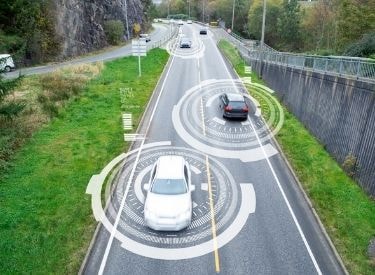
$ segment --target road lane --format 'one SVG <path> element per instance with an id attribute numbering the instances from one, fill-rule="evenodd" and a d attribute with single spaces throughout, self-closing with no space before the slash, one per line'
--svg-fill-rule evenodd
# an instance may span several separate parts
<path id="1" fill-rule="evenodd" d="M 205 86 L 199 87 L 199 82 L 210 79 L 225 79 L 230 77 L 210 33 L 207 37 L 197 35 L 200 27 L 194 24 L 182 26 L 183 33 L 193 38 L 193 45 L 200 42 L 204 44 L 205 51 L 201 59 L 176 57 L 163 84 L 163 92 L 147 133 L 147 144 L 159 141 L 170 141 L 172 148 L 158 147 L 153 150 L 143 150 L 136 173 L 146 175 L 140 181 L 140 185 L 148 180 L 148 173 L 142 173 L 159 154 L 171 152 L 184 155 L 196 170 L 194 178 L 198 190 L 192 195 L 195 203 L 193 220 L 198 222 L 196 226 L 178 233 L 154 232 L 144 228 L 141 221 L 131 211 L 142 207 L 137 196 L 132 194 L 132 187 L 128 199 L 128 207 L 122 213 L 119 231 L 145 246 L 145 250 L 155 247 L 160 249 L 158 255 L 143 256 L 130 252 L 131 247 L 127 244 L 114 240 L 110 250 L 104 273 L 109 274 L 216 274 L 218 258 L 220 262 L 220 272 L 226 274 L 317 274 L 320 268 L 324 274 L 342 274 L 341 270 L 295 182 L 283 159 L 278 154 L 268 159 L 271 164 L 299 223 L 318 265 L 317 269 L 306 247 L 268 163 L 266 159 L 250 162 L 244 162 L 234 159 L 212 157 L 198 152 L 190 146 L 189 139 L 182 139 L 175 130 L 171 115 L 174 107 L 190 88 L 198 87 L 198 102 L 207 102 Z M 205 119 L 200 118 L 199 108 L 192 101 L 187 112 L 187 117 L 196 117 L 201 123 L 195 125 L 197 131 L 201 131 L 221 126 L 214 121 L 222 118 L 216 98 L 210 107 L 205 108 Z M 230 235 L 231 227 L 240 215 L 244 198 L 255 198 L 244 195 L 242 186 L 252 186 L 256 194 L 256 205 L 253 212 L 245 214 L 246 222 L 242 228 L 237 228 L 239 233 L 227 243 L 220 237 Z M 85 267 L 85 274 L 97 273 L 109 235 L 102 226 Z M 210 201 L 213 205 L 217 224 L 218 252 L 212 249 L 210 253 L 194 257 L 205 242 L 213 248 L 215 244 L 212 240 L 212 226 L 210 218 Z M 122 197 L 128 169 L 125 164 L 113 197 L 113 209 L 117 209 Z M 178 260 L 162 260 L 169 250 L 189 248 L 186 253 L 186 259 Z M 233 136 L 232 130 L 245 129 L 239 121 L 226 122 L 220 131 Z M 209 199 L 207 173 L 211 181 L 212 200 Z M 207 137 L 206 142 L 213 144 L 217 140 Z M 216 93 L 229 88 L 216 87 Z M 252 121 L 259 122 L 255 117 L 251 116 Z M 134 158 L 129 160 L 129 165 L 134 163 Z M 249 136 L 252 128 L 247 126 Z M 139 185 L 134 181 L 134 190 Z"/>

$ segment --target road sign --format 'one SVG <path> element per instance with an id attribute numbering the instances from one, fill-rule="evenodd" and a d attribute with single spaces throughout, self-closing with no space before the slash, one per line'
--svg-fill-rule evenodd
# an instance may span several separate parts
<path id="1" fill-rule="evenodd" d="M 140 39 L 138 40 L 132 40 L 132 55 L 135 56 L 146 56 L 147 52 L 147 48 L 146 41 L 144 39 Z"/>
<path id="2" fill-rule="evenodd" d="M 136 40 L 132 40 L 132 55 L 134 56 L 138 56 L 139 74 L 140 77 L 141 75 L 141 62 L 140 57 L 142 56 L 146 56 L 147 54 L 147 49 L 146 40 L 141 38 L 141 39 Z"/>

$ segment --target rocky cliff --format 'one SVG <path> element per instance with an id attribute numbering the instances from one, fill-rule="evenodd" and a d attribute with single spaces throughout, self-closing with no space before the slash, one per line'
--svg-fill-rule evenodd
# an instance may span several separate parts
<path id="1" fill-rule="evenodd" d="M 121 20 L 124 24 L 126 33 L 126 12 L 128 17 L 128 23 L 130 36 L 132 35 L 132 31 L 134 23 L 140 23 L 143 27 L 147 23 L 145 18 L 144 7 L 141 0 L 53 0 L 55 24 L 56 33 L 60 40 L 61 50 L 60 58 L 73 56 L 101 48 L 107 45 L 105 34 L 103 28 L 103 23 L 108 20 Z"/>

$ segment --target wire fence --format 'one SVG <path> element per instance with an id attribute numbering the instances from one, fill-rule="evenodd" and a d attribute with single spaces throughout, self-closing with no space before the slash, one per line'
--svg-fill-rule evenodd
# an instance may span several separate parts
<path id="1" fill-rule="evenodd" d="M 216 29 L 214 32 L 218 38 L 225 39 L 233 43 L 245 58 L 259 60 L 275 64 L 307 70 L 318 71 L 327 74 L 333 74 L 348 77 L 352 77 L 369 81 L 375 81 L 375 61 L 363 58 L 347 57 L 342 57 L 332 56 L 328 57 L 304 55 L 281 52 L 279 52 L 265 44 L 262 51 L 258 41 L 250 40 L 246 40 L 234 34 L 230 34 L 222 29 Z"/>

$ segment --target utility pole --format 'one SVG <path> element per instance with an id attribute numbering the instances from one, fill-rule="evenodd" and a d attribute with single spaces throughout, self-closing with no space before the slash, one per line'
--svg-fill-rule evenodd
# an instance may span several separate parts
<path id="1" fill-rule="evenodd" d="M 125 8 L 125 14 L 126 24 L 127 38 L 129 41 L 130 37 L 129 32 L 128 20 L 127 5 L 127 0 L 124 0 Z"/>
<path id="2" fill-rule="evenodd" d="M 190 8 L 191 2 L 191 0 L 188 0 L 189 5 L 188 8 L 188 15 L 189 15 L 188 19 L 190 19 L 190 10 L 191 6 Z"/>
<path id="3" fill-rule="evenodd" d="M 260 62 L 261 66 L 260 73 L 260 78 L 264 77 L 263 76 L 263 71 L 264 47 L 264 42 L 265 30 L 266 12 L 266 0 L 263 0 L 263 13 L 262 26 L 261 41 L 261 45 Z"/>
<path id="4" fill-rule="evenodd" d="M 170 13 L 170 0 L 168 0 L 168 14 L 167 18 L 169 19 Z"/>
<path id="5" fill-rule="evenodd" d="M 236 0 L 233 0 L 233 4 L 232 15 L 232 20 L 231 29 L 233 32 L 234 26 L 234 18 L 235 8 L 235 4 Z"/>
<path id="6" fill-rule="evenodd" d="M 205 0 L 203 0 L 202 3 L 203 5 L 202 12 L 203 16 L 202 14 L 203 19 L 202 17 L 202 22 L 205 23 Z"/>

